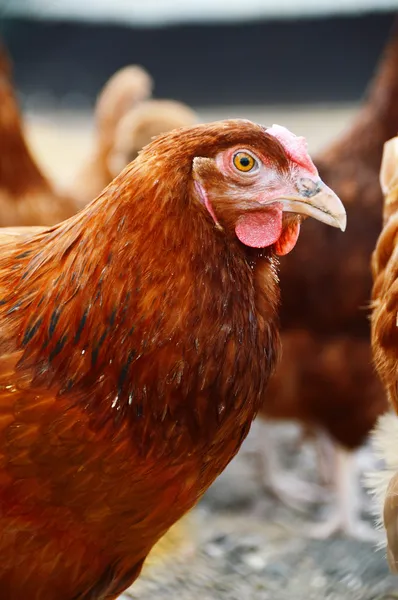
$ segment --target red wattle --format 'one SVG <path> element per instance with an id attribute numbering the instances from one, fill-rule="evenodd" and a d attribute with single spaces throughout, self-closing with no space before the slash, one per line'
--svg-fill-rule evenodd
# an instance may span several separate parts
<path id="1" fill-rule="evenodd" d="M 297 242 L 299 236 L 300 230 L 300 221 L 295 221 L 284 229 L 279 239 L 275 244 L 275 253 L 280 256 L 288 254 L 295 246 Z"/>
<path id="2" fill-rule="evenodd" d="M 275 203 L 265 210 L 248 213 L 244 215 L 239 219 L 235 228 L 235 232 L 239 240 L 248 247 L 263 248 L 268 247 L 277 242 L 282 232 L 282 209 L 281 205 Z"/>

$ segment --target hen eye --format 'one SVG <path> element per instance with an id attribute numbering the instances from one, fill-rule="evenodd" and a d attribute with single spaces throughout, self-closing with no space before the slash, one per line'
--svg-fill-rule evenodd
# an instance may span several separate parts
<path id="1" fill-rule="evenodd" d="M 240 151 L 235 154 L 233 158 L 233 163 L 236 169 L 242 172 L 248 172 L 253 170 L 258 164 L 255 158 L 250 154 L 246 152 Z"/>

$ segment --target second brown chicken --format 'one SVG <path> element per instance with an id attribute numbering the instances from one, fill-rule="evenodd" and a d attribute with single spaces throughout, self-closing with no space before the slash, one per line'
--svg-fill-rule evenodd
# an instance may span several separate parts
<path id="1" fill-rule="evenodd" d="M 281 310 L 283 359 L 266 395 L 262 417 L 278 419 L 294 419 L 311 430 L 326 432 L 335 449 L 332 467 L 333 490 L 337 496 L 333 513 L 327 522 L 306 530 L 315 536 L 328 536 L 340 530 L 353 537 L 373 537 L 373 532 L 359 520 L 359 504 L 357 479 L 354 474 L 354 451 L 366 440 L 379 415 L 387 410 L 387 401 L 373 369 L 370 346 L 368 312 L 372 284 L 369 263 L 382 223 L 382 195 L 379 183 L 379 174 L 384 142 L 395 135 L 398 130 L 398 37 L 395 30 L 382 58 L 366 100 L 350 129 L 315 160 L 322 178 L 338 192 L 347 209 L 349 235 L 339 237 L 332 231 L 319 231 L 309 222 L 302 234 L 302 242 L 295 253 L 281 261 L 281 283 L 282 297 Z M 318 489 L 303 489 L 303 482 L 287 481 L 266 454 L 266 484 L 288 504 L 315 499 Z"/>
<path id="2" fill-rule="evenodd" d="M 71 192 L 77 199 L 80 207 L 84 207 L 91 198 L 99 194 L 124 167 L 137 157 L 139 151 L 155 137 L 181 127 L 195 124 L 198 120 L 196 114 L 185 104 L 171 100 L 161 100 L 150 99 L 153 83 L 151 78 L 141 67 L 131 66 L 117 72 L 108 82 L 99 96 L 95 110 L 96 139 L 93 153 L 80 170 L 74 182 Z"/>
<path id="3" fill-rule="evenodd" d="M 11 78 L 11 68 L 5 50 L 0 50 L 0 226 L 21 226 L 52 225 L 73 215 L 77 209 L 74 199 L 58 192 L 43 173 L 36 161 L 25 138 L 22 115 L 19 109 Z"/>

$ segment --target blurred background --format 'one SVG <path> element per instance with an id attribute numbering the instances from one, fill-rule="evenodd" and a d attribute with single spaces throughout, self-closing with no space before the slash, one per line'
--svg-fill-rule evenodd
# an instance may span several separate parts
<path id="1" fill-rule="evenodd" d="M 204 0 L 197 2 L 173 0 L 13 0 L 1 0 L 2 31 L 16 64 L 16 83 L 24 94 L 48 94 L 54 102 L 79 106 L 92 103 L 99 89 L 113 72 L 129 62 L 143 64 L 155 78 L 157 95 L 176 98 L 199 106 L 238 104 L 291 103 L 350 101 L 358 99 L 371 73 L 391 22 L 391 13 L 398 5 L 396 0 L 253 0 Z"/>
<path id="2" fill-rule="evenodd" d="M 112 73 L 129 62 L 143 64 L 155 78 L 157 95 L 177 98 L 191 104 L 202 106 L 238 104 L 342 102 L 358 100 L 369 78 L 392 20 L 392 12 L 398 5 L 396 0 L 254 0 L 247 3 L 240 0 L 203 0 L 199 3 L 176 0 L 14 0 L 0 0 L 1 30 L 16 64 L 16 84 L 25 96 L 44 95 L 57 106 L 84 107 L 92 104 L 98 91 Z"/>
<path id="3" fill-rule="evenodd" d="M 341 130 L 348 121 L 368 82 L 392 22 L 398 0 L 253 0 L 203 0 L 196 2 L 177 0 L 25 0 L 0 0 L 0 30 L 14 62 L 14 78 L 21 102 L 28 119 L 28 132 L 33 148 L 49 173 L 64 181 L 86 153 L 91 128 L 91 111 L 100 88 L 118 68 L 130 63 L 142 64 L 155 80 L 154 96 L 182 100 L 195 108 L 204 121 L 229 116 L 245 116 L 267 124 L 276 121 L 307 137 L 313 152 Z M 51 128 L 57 113 L 56 128 L 64 127 L 62 162 L 55 157 Z M 81 136 L 78 152 L 74 142 L 69 153 L 70 137 Z M 43 144 L 50 148 L 51 152 L 43 152 Z"/>

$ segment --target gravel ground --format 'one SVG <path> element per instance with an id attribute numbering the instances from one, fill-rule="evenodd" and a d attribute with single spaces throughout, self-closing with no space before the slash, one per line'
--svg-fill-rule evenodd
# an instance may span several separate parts
<path id="1" fill-rule="evenodd" d="M 323 541 L 309 541 L 303 534 L 307 523 L 325 516 L 321 506 L 311 506 L 306 513 L 286 509 L 264 491 L 254 454 L 261 438 L 261 430 L 256 423 L 253 431 L 239 454 L 208 492 L 197 508 L 177 526 L 178 534 L 171 538 L 157 559 L 150 560 L 142 575 L 130 591 L 121 596 L 120 600 L 229 600 L 398 600 L 398 580 L 389 574 L 384 554 L 371 544 L 340 538 Z M 31 145 L 38 159 L 52 179 L 65 186 L 88 153 L 92 142 L 92 125 L 87 113 L 34 113 L 28 115 L 28 134 Z M 355 107 L 324 108 L 320 107 L 301 107 L 296 110 L 272 107 L 256 108 L 226 107 L 198 112 L 205 121 L 234 116 L 241 116 L 265 123 L 280 123 L 307 137 L 311 152 L 316 151 L 338 134 L 351 118 Z M 275 429 L 275 441 L 280 447 L 284 466 L 292 469 L 299 478 L 313 480 L 316 472 L 314 454 L 308 446 L 299 455 L 294 444 L 295 429 L 284 424 Z M 326 511 L 334 504 L 332 495 Z M 370 503 L 363 493 L 363 505 Z"/>
<path id="2" fill-rule="evenodd" d="M 133 587 L 119 599 L 151 600 L 155 599 L 170 600 L 296 600 L 398 600 L 398 579 L 389 574 L 383 550 L 376 550 L 373 544 L 337 537 L 323 541 L 308 540 L 303 534 L 308 523 L 325 515 L 321 507 L 309 507 L 308 512 L 302 513 L 284 508 L 263 489 L 253 453 L 258 444 L 258 429 L 255 425 L 255 430 L 237 457 L 211 488 L 197 508 L 181 523 L 192 545 L 177 544 L 162 560 L 148 567 Z M 295 475 L 307 480 L 315 473 L 315 457 L 309 446 L 297 456 L 292 426 L 278 426 L 278 446 L 285 464 L 292 466 Z M 334 505 L 332 496 L 325 513 Z M 363 504 L 369 506 L 364 493 Z"/>

